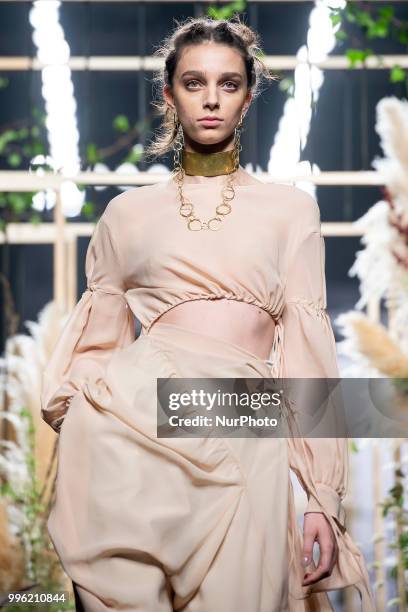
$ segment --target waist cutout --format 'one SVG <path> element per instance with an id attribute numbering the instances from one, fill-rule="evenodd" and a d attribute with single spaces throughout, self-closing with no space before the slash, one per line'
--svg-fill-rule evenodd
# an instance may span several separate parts
<path id="1" fill-rule="evenodd" d="M 159 341 L 175 346 L 182 346 L 186 348 L 190 347 L 197 352 L 203 351 L 204 352 L 218 351 L 222 354 L 227 355 L 229 354 L 237 358 L 249 359 L 272 365 L 270 359 L 264 359 L 252 352 L 236 343 L 221 339 L 213 335 L 194 330 L 174 323 L 156 322 L 150 329 L 146 336 L 150 336 Z"/>

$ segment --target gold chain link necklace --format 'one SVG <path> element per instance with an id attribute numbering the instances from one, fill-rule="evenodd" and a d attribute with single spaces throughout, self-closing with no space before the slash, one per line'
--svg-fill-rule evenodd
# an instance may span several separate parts
<path id="1" fill-rule="evenodd" d="M 240 130 L 242 126 L 242 117 L 240 123 L 235 129 L 234 149 L 228 151 L 206 154 L 191 152 L 184 150 L 184 137 L 181 125 L 177 121 L 176 126 L 182 134 L 176 139 L 174 149 L 174 165 L 173 178 L 176 182 L 180 204 L 179 211 L 180 215 L 186 219 L 188 230 L 197 231 L 209 229 L 216 232 L 219 228 L 224 217 L 231 212 L 232 208 L 230 202 L 236 197 L 233 182 L 239 167 L 239 153 L 242 148 L 240 144 Z M 216 207 L 215 216 L 204 222 L 196 216 L 193 203 L 185 196 L 182 189 L 187 169 L 187 174 L 206 176 L 216 176 L 222 174 L 228 174 L 227 182 L 221 191 L 222 202 Z M 182 153 L 182 160 L 179 158 Z"/>

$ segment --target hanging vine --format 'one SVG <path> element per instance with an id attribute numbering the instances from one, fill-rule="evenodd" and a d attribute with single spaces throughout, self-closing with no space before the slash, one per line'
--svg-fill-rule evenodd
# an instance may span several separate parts
<path id="1" fill-rule="evenodd" d="M 340 42 L 340 47 L 345 46 L 345 54 L 349 60 L 349 66 L 353 68 L 360 64 L 365 66 L 369 57 L 377 58 L 378 66 L 384 65 L 383 57 L 368 46 L 368 41 L 374 41 L 378 39 L 386 39 L 394 41 L 401 46 L 401 53 L 406 54 L 408 49 L 408 21 L 397 18 L 395 14 L 395 7 L 388 3 L 384 6 L 378 6 L 376 2 L 362 2 L 348 1 L 343 8 L 330 8 L 330 18 L 334 27 L 342 26 L 335 33 L 336 39 Z M 403 83 L 408 96 L 408 71 L 396 63 L 389 70 L 389 83 Z"/>

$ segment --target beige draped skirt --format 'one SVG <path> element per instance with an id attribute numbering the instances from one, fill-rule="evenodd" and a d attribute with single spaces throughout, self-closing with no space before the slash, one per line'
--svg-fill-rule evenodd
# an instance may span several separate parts
<path id="1" fill-rule="evenodd" d="M 156 378 L 184 377 L 193 378 L 271 377 L 271 363 L 234 344 L 172 324 L 159 323 L 111 359 L 105 379 L 86 383 L 73 399 L 60 431 L 55 502 L 48 520 L 49 533 L 65 570 L 75 584 L 83 606 L 87 612 L 118 610 L 149 612 L 276 612 L 332 609 L 326 592 L 319 592 L 307 597 L 307 589 L 301 588 L 301 531 L 296 519 L 289 469 L 287 439 L 265 438 L 158 438 L 156 432 L 157 405 Z"/>

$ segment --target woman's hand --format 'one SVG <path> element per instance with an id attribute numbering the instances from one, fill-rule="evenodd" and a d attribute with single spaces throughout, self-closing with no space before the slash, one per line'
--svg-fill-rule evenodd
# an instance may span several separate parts
<path id="1" fill-rule="evenodd" d="M 306 572 L 303 581 L 302 586 L 307 586 L 316 582 L 323 578 L 330 576 L 336 561 L 338 553 L 338 548 L 333 531 L 328 521 L 323 513 L 319 512 L 309 512 L 304 514 L 303 537 L 304 535 L 303 551 L 303 565 L 306 566 L 310 564 L 312 560 L 313 545 L 314 541 L 318 540 L 320 556 L 317 569 L 309 573 Z"/>

